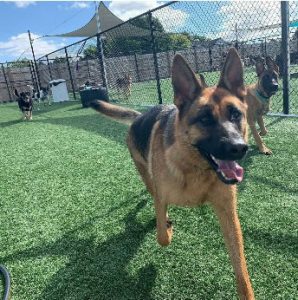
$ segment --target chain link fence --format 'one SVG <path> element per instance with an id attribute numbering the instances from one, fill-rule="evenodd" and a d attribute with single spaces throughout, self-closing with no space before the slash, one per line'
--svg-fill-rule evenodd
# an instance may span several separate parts
<path id="1" fill-rule="evenodd" d="M 298 115 L 298 2 L 289 2 L 288 10 L 289 34 L 288 38 L 289 46 L 287 53 L 290 57 L 289 76 L 289 85 L 283 80 L 286 74 L 282 74 L 285 64 L 283 55 L 281 6 L 281 2 L 262 1 L 254 2 L 227 1 L 223 2 L 169 2 L 158 8 L 134 18 L 96 36 L 91 37 L 43 56 L 37 60 L 37 72 L 41 86 L 47 85 L 51 79 L 65 79 L 71 99 L 80 99 L 79 92 L 86 82 L 94 86 L 101 86 L 107 89 L 110 101 L 132 105 L 154 105 L 160 103 L 172 103 L 173 95 L 170 76 L 172 60 L 176 53 L 182 54 L 196 73 L 203 73 L 209 86 L 217 83 L 227 50 L 232 46 L 237 48 L 245 66 L 245 81 L 247 85 L 257 83 L 258 79 L 255 69 L 255 61 L 260 57 L 271 56 L 279 66 L 281 71 L 279 92 L 272 97 L 271 113 L 285 113 L 285 95 L 283 87 L 289 92 L 289 113 Z M 4 77 L 0 75 L 0 90 L 4 89 L 6 84 Z"/>
<path id="2" fill-rule="evenodd" d="M 34 71 L 33 62 L 29 60 L 28 61 L 16 62 L 8 62 L 0 64 L 0 103 L 3 103 L 15 101 L 16 98 L 14 93 L 14 89 L 30 91 L 29 85 L 34 87 L 36 84 L 36 75 Z"/>
<path id="3" fill-rule="evenodd" d="M 290 109 L 290 113 L 298 114 L 298 31 L 297 27 L 293 27 L 298 25 L 298 2 L 289 2 L 289 15 L 290 21 L 294 26 L 290 28 L 290 69 L 289 73 L 290 78 L 289 83 L 289 89 Z"/>

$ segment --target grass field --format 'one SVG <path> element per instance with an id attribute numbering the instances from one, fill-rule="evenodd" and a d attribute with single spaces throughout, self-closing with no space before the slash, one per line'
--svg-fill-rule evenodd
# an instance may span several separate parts
<path id="1" fill-rule="evenodd" d="M 15 104 L 0 105 L 0 140 L 1 158 L 0 169 L 0 262 L 8 268 L 12 277 L 12 300 L 26 300 L 139 299 L 237 299 L 234 277 L 217 220 L 209 207 L 193 208 L 170 208 L 170 215 L 174 222 L 175 230 L 172 244 L 166 248 L 159 247 L 155 240 L 155 222 L 152 201 L 135 170 L 124 142 L 127 128 L 97 115 L 90 109 L 81 109 L 78 103 L 56 104 L 33 115 L 34 120 L 30 122 L 20 121 L 20 114 Z M 298 189 L 297 185 L 298 163 L 298 119 L 266 117 L 269 133 L 265 141 L 275 154 L 268 157 L 259 154 L 253 145 L 242 163 L 246 170 L 244 182 L 239 186 L 239 213 L 243 229 L 248 266 L 257 299 L 297 299 L 298 266 L 297 255 L 297 212 Z M 0 294 L 4 289 L 0 283 Z"/>

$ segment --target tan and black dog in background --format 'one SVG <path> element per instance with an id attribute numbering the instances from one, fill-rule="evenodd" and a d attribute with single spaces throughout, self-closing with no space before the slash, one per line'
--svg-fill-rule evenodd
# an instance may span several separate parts
<path id="1" fill-rule="evenodd" d="M 122 93 L 125 98 L 129 98 L 131 96 L 132 78 L 130 74 L 125 74 L 124 77 L 118 78 L 117 77 L 116 84 L 116 85 L 118 93 Z"/>
<path id="2" fill-rule="evenodd" d="M 267 134 L 267 130 L 264 124 L 263 116 L 269 111 L 270 101 L 271 97 L 278 91 L 278 80 L 279 68 L 275 62 L 269 57 L 266 57 L 266 67 L 263 59 L 259 58 L 256 63 L 256 71 L 258 78 L 258 82 L 254 84 L 247 87 L 247 94 L 246 99 L 248 107 L 247 117 L 250 128 L 255 141 L 258 147 L 260 152 L 269 155 L 273 153 L 264 143 L 261 137 Z M 261 129 L 259 134 L 256 125 L 256 121 Z"/>
<path id="3" fill-rule="evenodd" d="M 157 239 L 160 245 L 165 246 L 170 244 L 173 232 L 173 227 L 167 212 L 168 205 L 194 206 L 210 203 L 218 217 L 235 273 L 239 298 L 249 300 L 254 299 L 254 293 L 251 284 L 245 260 L 242 234 L 237 212 L 237 189 L 235 184 L 243 180 L 243 168 L 235 161 L 244 157 L 247 151 L 247 124 L 246 115 L 247 107 L 244 100 L 246 91 L 243 80 L 243 67 L 237 51 L 232 47 L 228 53 L 218 85 L 214 87 L 206 87 L 194 73 L 180 54 L 175 56 L 172 68 L 172 81 L 174 92 L 174 105 L 157 105 L 144 114 L 101 101 L 95 101 L 91 105 L 95 110 L 121 122 L 132 122 L 127 139 L 128 147 L 135 164 L 148 190 L 154 198 L 157 226 Z"/>
<path id="4" fill-rule="evenodd" d="M 19 108 L 23 115 L 22 114 L 22 119 L 25 120 L 32 120 L 33 101 L 32 94 L 30 91 L 26 91 L 18 92 L 18 90 L 16 88 L 14 91 L 15 95 L 17 98 L 17 100 Z"/>

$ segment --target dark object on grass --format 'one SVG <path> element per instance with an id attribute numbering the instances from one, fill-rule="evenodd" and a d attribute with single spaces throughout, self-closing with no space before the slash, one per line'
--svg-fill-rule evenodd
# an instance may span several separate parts
<path id="1" fill-rule="evenodd" d="M 10 275 L 8 271 L 4 266 L 0 265 L 0 274 L 2 274 L 4 278 L 4 295 L 3 300 L 7 300 L 9 299 L 10 289 Z"/>
<path id="2" fill-rule="evenodd" d="M 97 100 L 103 100 L 108 102 L 108 97 L 107 92 L 105 88 L 100 87 L 95 89 L 91 89 L 81 90 L 80 92 L 80 96 L 82 104 L 82 107 L 85 108 L 89 107 L 89 105 L 92 101 Z"/>

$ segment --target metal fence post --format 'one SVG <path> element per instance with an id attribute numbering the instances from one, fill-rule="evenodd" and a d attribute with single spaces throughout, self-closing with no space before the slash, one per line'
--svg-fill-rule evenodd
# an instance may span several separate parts
<path id="1" fill-rule="evenodd" d="M 31 74 L 31 78 L 32 84 L 36 92 L 37 90 L 38 92 L 38 85 L 36 77 L 36 74 L 34 70 L 34 64 L 32 60 L 30 60 L 28 65 L 29 65 L 30 72 Z"/>
<path id="2" fill-rule="evenodd" d="M 108 85 L 106 69 L 104 54 L 103 45 L 101 34 L 97 34 L 97 55 L 99 62 L 101 70 L 102 79 L 103 85 L 106 90 L 107 96 L 109 100 Z"/>
<path id="3" fill-rule="evenodd" d="M 3 74 L 7 89 L 10 101 L 11 101 L 13 100 L 11 94 L 7 78 L 5 71 L 5 69 L 3 65 L 4 64 L 0 64 L 2 65 L 2 70 Z"/>
<path id="4" fill-rule="evenodd" d="M 290 66 L 290 59 L 289 36 L 289 2 L 287 1 L 281 1 L 281 13 L 282 35 L 281 55 L 282 59 L 282 67 L 283 89 L 283 110 L 284 114 L 289 114 L 289 88 L 290 88 L 289 84 L 290 76 L 289 72 Z"/>
<path id="5" fill-rule="evenodd" d="M 67 49 L 65 46 L 64 50 L 65 48 L 65 52 L 67 64 L 70 77 L 71 84 L 72 88 L 72 92 L 73 92 L 74 99 L 76 99 L 76 96 L 74 84 L 71 70 L 69 60 Z"/>
<path id="6" fill-rule="evenodd" d="M 140 82 L 140 76 L 139 67 L 137 59 L 137 55 L 138 54 L 134 53 L 134 58 L 136 69 L 137 77 L 137 81 Z"/>
<path id="7" fill-rule="evenodd" d="M 38 86 L 37 90 L 39 90 L 41 86 L 38 67 L 36 60 L 35 54 L 33 46 L 33 40 L 32 40 L 30 31 L 28 30 L 29 41 L 30 43 L 33 59 L 34 62 L 33 67 L 33 71 L 35 71 L 36 75 L 35 74 L 37 81 L 37 88 Z"/>
<path id="8" fill-rule="evenodd" d="M 152 15 L 151 10 L 148 14 L 150 31 L 151 40 L 153 55 L 155 71 L 156 80 L 157 84 L 157 90 L 158 94 L 159 104 L 162 104 L 163 100 L 162 99 L 161 87 L 160 83 L 160 79 L 158 63 L 156 48 L 156 43 L 154 33 L 154 27 Z"/>
<path id="9" fill-rule="evenodd" d="M 86 59 L 87 70 L 88 74 L 88 79 L 91 80 L 91 75 L 90 70 L 89 61 L 90 60 Z"/>
<path id="10" fill-rule="evenodd" d="M 209 54 L 209 71 L 212 71 L 212 66 L 213 62 L 212 57 L 212 49 L 209 45 L 208 56 Z"/>
<path id="11" fill-rule="evenodd" d="M 167 67 L 168 71 L 167 76 L 170 77 L 171 77 L 171 62 L 170 55 L 170 51 L 168 48 L 166 54 L 167 52 Z"/>
<path id="12" fill-rule="evenodd" d="M 51 70 L 50 62 L 47 54 L 46 56 L 47 64 L 50 77 L 51 80 L 53 80 L 53 78 Z"/>
<path id="13" fill-rule="evenodd" d="M 198 60 L 196 48 L 196 45 L 193 45 L 193 50 L 195 65 L 195 71 L 198 72 L 199 68 L 198 64 Z"/>

